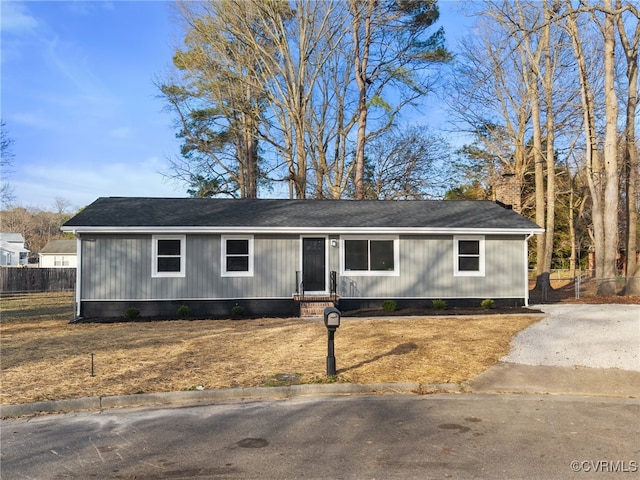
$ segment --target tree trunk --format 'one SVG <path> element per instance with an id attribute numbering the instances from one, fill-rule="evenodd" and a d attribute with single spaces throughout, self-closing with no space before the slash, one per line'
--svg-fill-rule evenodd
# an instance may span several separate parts
<path id="1" fill-rule="evenodd" d="M 245 181 L 246 185 L 245 198 L 257 198 L 258 194 L 257 187 L 258 183 L 257 181 L 259 173 L 258 168 L 258 142 L 252 133 L 247 133 L 247 154 L 248 152 L 246 171 L 247 172 Z"/>
<path id="2" fill-rule="evenodd" d="M 367 73 L 369 54 L 371 43 L 371 18 L 374 0 L 369 0 L 366 14 L 363 15 L 358 0 L 352 0 L 351 5 L 353 17 L 354 57 L 355 77 L 359 95 L 358 99 L 357 130 L 355 157 L 355 170 L 354 183 L 356 200 L 361 200 L 365 198 L 364 181 L 365 147 L 367 118 L 368 114 L 367 95 L 368 82 Z M 360 29 L 364 27 L 363 38 L 360 37 Z"/>
<path id="3" fill-rule="evenodd" d="M 617 133 L 618 108 L 615 87 L 615 43 L 614 14 L 607 12 L 605 16 L 603 33 L 604 39 L 604 54 L 605 76 L 604 88 L 605 94 L 605 122 L 604 163 L 605 178 L 604 205 L 603 213 L 604 217 L 604 269 L 601 276 L 602 280 L 598 288 L 598 295 L 616 295 L 615 283 L 616 275 L 616 259 L 618 251 L 618 219 L 619 191 Z M 605 0 L 604 5 L 607 10 L 612 10 L 611 0 Z"/>
<path id="4" fill-rule="evenodd" d="M 638 179 L 638 163 L 635 133 L 635 124 L 638 93 L 638 55 L 640 40 L 640 21 L 636 22 L 635 32 L 630 42 L 627 36 L 621 12 L 617 17 L 617 24 L 619 36 L 625 53 L 627 64 L 626 74 L 627 78 L 627 87 L 624 162 L 625 207 L 627 220 L 625 234 L 626 257 L 625 268 L 625 295 L 640 295 L 640 269 L 637 260 L 637 233 L 638 213 L 636 199 L 636 187 Z M 617 0 L 615 8 L 620 9 L 621 1 Z"/>
<path id="5" fill-rule="evenodd" d="M 571 0 L 566 0 L 566 6 L 570 13 L 566 18 L 568 32 L 571 39 L 578 68 L 577 72 L 580 88 L 583 117 L 583 122 L 585 133 L 585 164 L 587 172 L 587 181 L 591 198 L 592 208 L 591 206 L 593 229 L 592 234 L 595 259 L 595 276 L 598 284 L 603 276 L 605 243 L 604 238 L 604 212 L 602 192 L 602 168 L 597 149 L 597 132 L 595 118 L 595 104 L 592 90 L 589 83 L 588 71 L 576 20 L 577 12 L 573 11 Z"/>
<path id="6" fill-rule="evenodd" d="M 307 173 L 306 160 L 305 137 L 304 139 L 305 129 L 304 121 L 296 122 L 296 141 L 297 169 L 294 182 L 296 198 L 301 199 L 306 198 L 306 190 L 307 184 L 306 175 Z"/>
<path id="7" fill-rule="evenodd" d="M 555 163 L 555 137 L 553 89 L 554 85 L 554 67 L 551 54 L 551 22 L 549 6 L 545 0 L 544 4 L 545 26 L 542 32 L 541 43 L 545 61 L 545 68 L 543 82 L 543 86 L 545 94 L 546 112 L 546 150 L 545 154 L 546 164 L 546 218 L 544 238 L 545 242 L 543 264 L 545 272 L 550 272 L 554 247 L 555 217 L 555 199 L 556 195 L 555 178 L 556 174 Z M 544 286 L 551 288 L 550 284 Z"/>
<path id="8" fill-rule="evenodd" d="M 570 268 L 570 277 L 575 279 L 576 275 L 577 245 L 577 241 L 575 225 L 575 217 L 574 188 L 573 181 L 572 179 L 570 184 L 569 201 L 569 230 L 571 247 Z M 570 175 L 569 169 L 567 167 L 567 174 Z"/>
<path id="9" fill-rule="evenodd" d="M 545 184 L 544 157 L 542 153 L 542 133 L 540 119 L 540 110 L 538 80 L 535 75 L 530 75 L 530 84 L 528 88 L 530 97 L 531 111 L 531 118 L 533 129 L 533 151 L 535 183 L 535 220 L 538 225 L 545 225 L 546 221 L 545 214 L 546 209 L 545 192 L 544 186 Z M 547 244 L 547 235 L 546 232 L 537 236 L 536 241 L 536 290 L 542 291 L 542 300 L 547 301 L 546 295 L 550 288 L 550 260 L 547 265 L 547 252 L 546 248 Z"/>

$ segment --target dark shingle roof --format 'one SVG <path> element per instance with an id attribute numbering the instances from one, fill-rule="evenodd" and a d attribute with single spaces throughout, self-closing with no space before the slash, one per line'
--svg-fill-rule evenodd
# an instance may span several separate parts
<path id="1" fill-rule="evenodd" d="M 356 229 L 360 228 L 405 229 L 417 228 L 454 229 L 513 229 L 526 230 L 539 229 L 536 225 L 526 218 L 493 202 L 487 201 L 449 201 L 427 200 L 389 201 L 246 199 L 104 197 L 98 199 L 64 224 L 64 230 L 71 230 L 75 227 L 112 227 L 116 231 L 121 228 L 138 227 L 148 228 L 159 227 L 181 227 L 246 228 L 255 227 L 260 229 L 305 228 L 339 228 Z"/>

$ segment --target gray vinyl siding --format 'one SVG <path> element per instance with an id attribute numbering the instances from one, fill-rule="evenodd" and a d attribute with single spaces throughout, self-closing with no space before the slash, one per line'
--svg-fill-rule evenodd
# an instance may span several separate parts
<path id="1" fill-rule="evenodd" d="M 162 299 L 271 298 L 278 297 L 283 298 L 290 297 L 295 289 L 295 275 L 299 261 L 299 236 L 254 236 L 254 275 L 250 277 L 221 277 L 221 235 L 186 235 L 185 277 L 166 277 L 152 278 L 152 235 L 94 235 L 90 241 L 82 241 L 82 298 L 95 300 L 132 299 L 144 300 Z"/>
<path id="2" fill-rule="evenodd" d="M 151 276 L 151 237 L 146 235 L 116 236 L 102 235 L 81 240 L 81 269 L 82 295 L 83 299 L 110 299 L 133 298 L 148 298 L 151 294 L 151 284 L 145 279 Z"/>
<path id="3" fill-rule="evenodd" d="M 339 294 L 344 297 L 387 298 L 496 298 L 522 297 L 524 293 L 524 236 L 485 236 L 485 275 L 481 277 L 470 277 L 454 276 L 453 240 L 452 236 L 400 236 L 400 276 L 356 276 L 342 275 L 339 280 Z"/>
<path id="4" fill-rule="evenodd" d="M 254 273 L 252 277 L 221 277 L 221 236 L 216 234 L 188 234 L 186 238 L 185 277 L 152 278 L 152 235 L 94 235 L 82 238 L 81 266 L 82 300 L 148 300 L 272 298 L 290 298 L 295 290 L 295 272 L 300 269 L 300 235 L 254 235 Z M 524 236 L 485 236 L 485 277 L 454 277 L 453 236 L 415 236 L 399 237 L 399 276 L 360 276 L 338 275 L 338 295 L 347 298 L 494 298 L 524 297 Z M 339 235 L 328 235 L 328 270 L 340 271 L 340 248 L 330 246 L 331 239 L 338 239 Z"/>

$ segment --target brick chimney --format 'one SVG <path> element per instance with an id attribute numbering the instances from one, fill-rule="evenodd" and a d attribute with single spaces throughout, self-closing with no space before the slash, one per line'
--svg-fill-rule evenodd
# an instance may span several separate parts
<path id="1" fill-rule="evenodd" d="M 521 213 L 522 208 L 521 195 L 521 186 L 515 175 L 516 174 L 509 173 L 508 174 L 504 174 L 496 180 L 496 184 L 494 186 L 494 197 L 497 202 L 504 205 L 505 207 L 513 209 L 516 213 Z"/>

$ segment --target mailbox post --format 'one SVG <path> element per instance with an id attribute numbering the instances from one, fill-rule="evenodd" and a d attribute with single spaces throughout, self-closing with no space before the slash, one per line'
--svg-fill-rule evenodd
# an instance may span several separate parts
<path id="1" fill-rule="evenodd" d="M 340 325 L 340 311 L 333 307 L 327 307 L 324 311 L 324 322 L 328 332 L 328 351 L 326 363 L 327 363 L 327 376 L 336 376 L 336 363 L 334 351 L 334 335 L 336 330 Z"/>

